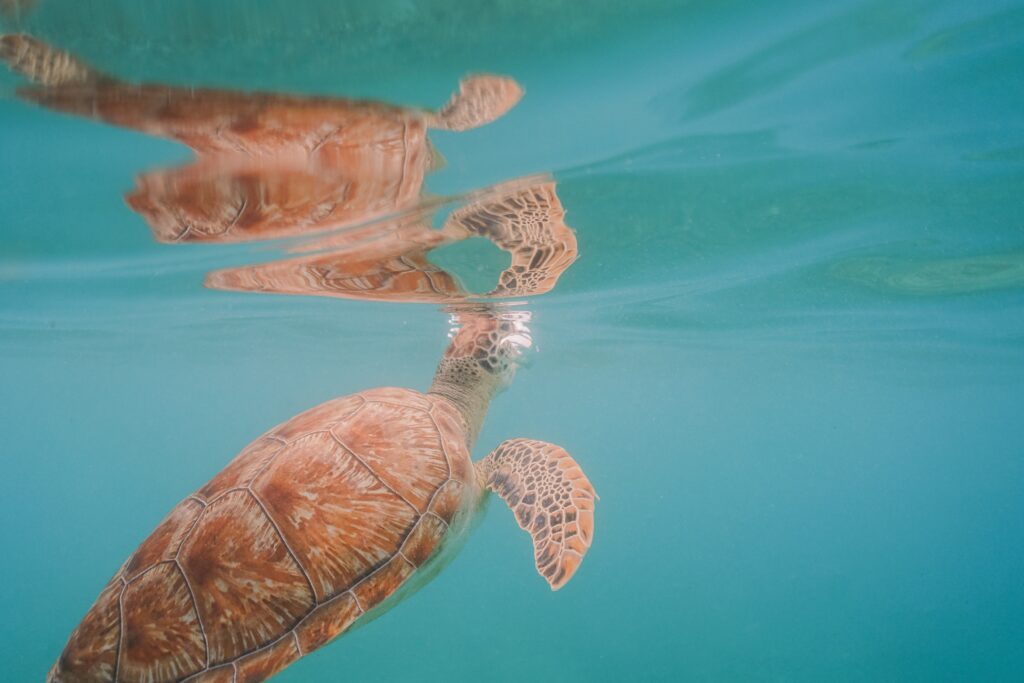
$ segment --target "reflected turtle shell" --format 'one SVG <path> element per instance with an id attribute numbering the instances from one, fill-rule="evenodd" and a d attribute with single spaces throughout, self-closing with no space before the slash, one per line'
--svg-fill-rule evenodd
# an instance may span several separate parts
<path id="1" fill-rule="evenodd" d="M 129 206 L 146 220 L 160 242 L 230 242 L 275 238 L 356 223 L 403 209 L 418 200 L 424 178 L 437 158 L 426 136 L 430 112 L 369 101 L 129 84 L 111 80 L 94 83 L 23 89 L 19 95 L 44 106 L 181 141 L 198 153 L 200 161 L 180 168 L 146 173 L 137 179 L 137 187 L 125 197 Z"/>

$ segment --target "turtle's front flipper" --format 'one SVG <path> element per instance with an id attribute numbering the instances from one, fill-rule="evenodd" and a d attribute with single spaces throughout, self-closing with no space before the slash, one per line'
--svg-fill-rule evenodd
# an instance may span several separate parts
<path id="1" fill-rule="evenodd" d="M 520 526 L 532 535 L 537 569 L 555 591 L 561 588 L 572 576 L 580 564 L 592 541 L 594 507 L 596 495 L 592 486 L 578 465 L 563 448 L 546 442 L 524 439 L 513 439 L 504 442 L 485 458 L 476 464 L 477 477 L 482 486 L 499 494 L 513 511 Z"/>
<path id="2" fill-rule="evenodd" d="M 33 83 L 48 87 L 89 84 L 105 78 L 100 73 L 85 64 L 68 52 L 57 49 L 38 39 L 26 34 L 8 34 L 0 36 L 0 58 L 7 63 L 11 70 L 21 74 Z"/>
<path id="3" fill-rule="evenodd" d="M 503 115 L 517 103 L 524 93 L 521 87 L 514 79 L 490 75 L 475 75 L 460 81 L 460 89 L 436 115 L 432 115 L 429 124 L 433 127 L 455 131 L 462 131 L 478 127 L 491 122 Z"/>

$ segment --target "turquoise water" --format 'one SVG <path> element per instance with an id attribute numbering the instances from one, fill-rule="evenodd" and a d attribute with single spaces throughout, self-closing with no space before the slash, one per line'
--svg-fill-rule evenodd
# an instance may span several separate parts
<path id="1" fill-rule="evenodd" d="M 219 3 L 39 2 L 7 13 L 3 28 L 32 33 L 121 78 L 168 83 L 363 97 L 438 108 L 465 73 L 508 73 L 527 90 L 524 99 L 502 118 L 475 131 L 430 133 L 447 164 L 425 180 L 432 196 L 452 197 L 530 174 L 551 173 L 581 254 L 550 293 L 528 299 L 535 348 L 510 388 L 493 402 L 474 456 L 512 436 L 560 443 L 579 461 L 600 494 L 593 547 L 570 585 L 553 594 L 533 570 L 530 542 L 498 499 L 454 562 L 431 584 L 386 615 L 289 667 L 275 681 L 1020 680 L 1024 677 L 1024 148 L 1024 5 L 998 2 L 678 3 L 501 3 L 483 12 L 462 3 Z M 34 107 L 16 98 L 20 77 L 0 75 L 0 422 L 4 430 L 0 647 L 6 681 L 41 681 L 69 634 L 122 561 L 171 508 L 265 429 L 328 398 L 386 384 L 426 390 L 446 340 L 448 316 L 435 305 L 214 291 L 201 286 L 208 271 L 276 257 L 273 244 L 160 244 L 122 198 L 142 173 L 188 162 L 190 151 L 178 143 Z M 484 292 L 506 263 L 491 245 L 465 241 L 430 256 Z"/>

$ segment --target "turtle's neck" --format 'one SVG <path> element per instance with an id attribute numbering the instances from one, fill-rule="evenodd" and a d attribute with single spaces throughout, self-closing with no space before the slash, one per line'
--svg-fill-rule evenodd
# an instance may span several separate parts
<path id="1" fill-rule="evenodd" d="M 500 383 L 497 377 L 480 366 L 479 362 L 471 358 L 442 358 L 435 375 L 433 383 L 428 393 L 442 397 L 454 404 L 467 424 L 467 446 L 471 452 L 475 443 L 487 412 L 491 400 L 498 389 Z"/>
<path id="2" fill-rule="evenodd" d="M 472 450 L 482 425 L 491 400 L 497 391 L 512 379 L 521 348 L 530 346 L 529 332 L 525 324 L 528 314 L 521 313 L 502 313 L 489 308 L 465 308 L 456 312 L 452 322 L 458 325 L 439 364 L 429 393 L 442 397 L 454 404 L 465 420 L 467 447 Z"/>

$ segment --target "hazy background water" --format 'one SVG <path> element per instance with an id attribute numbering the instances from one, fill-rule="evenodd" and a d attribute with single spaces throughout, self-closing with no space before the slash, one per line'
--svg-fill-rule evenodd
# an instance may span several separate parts
<path id="1" fill-rule="evenodd" d="M 581 462 L 601 496 L 594 547 L 569 587 L 553 595 L 533 570 L 530 543 L 498 500 L 454 563 L 427 588 L 382 618 L 291 666 L 277 680 L 928 680 L 1020 680 L 1024 675 L 1024 201 L 1024 5 L 998 2 L 668 3 L 500 2 L 483 11 L 468 3 L 157 3 L 39 0 L 33 9 L 9 10 L 4 29 L 30 31 L 121 77 L 188 84 L 372 97 L 438 107 L 465 72 L 505 72 L 524 84 L 528 95 L 507 117 L 473 132 L 431 136 L 449 164 L 427 180 L 431 192 L 451 195 L 528 173 L 552 171 L 582 254 L 554 292 L 530 302 L 537 345 L 531 364 L 493 405 L 476 456 L 509 436 L 535 437 L 562 444 Z M 330 397 L 384 384 L 425 389 L 445 343 L 446 317 L 433 307 L 213 292 L 200 286 L 206 270 L 262 256 L 261 247 L 159 246 L 121 198 L 139 172 L 189 158 L 181 145 L 33 108 L 14 99 L 16 76 L 0 77 L 0 414 L 2 449 L 0 638 L 5 680 L 39 681 L 104 583 L 168 509 L 267 427 Z M 485 281 L 503 267 L 495 252 L 471 246 L 440 256 L 471 280 Z"/>

